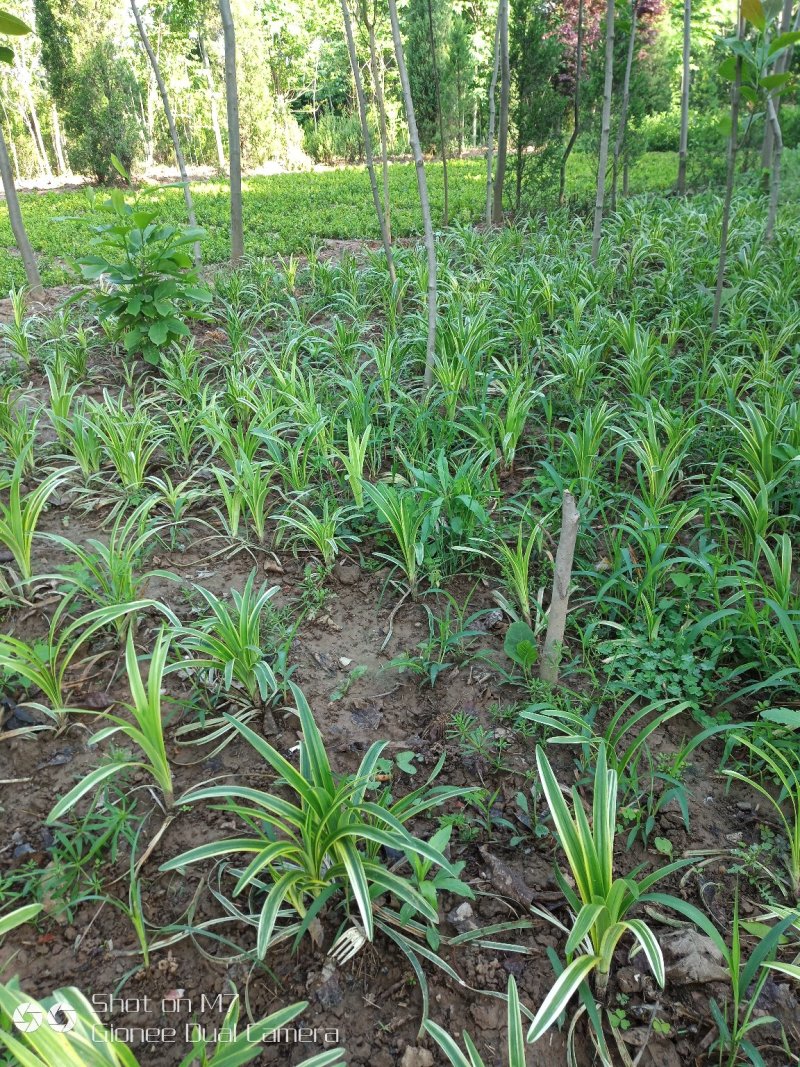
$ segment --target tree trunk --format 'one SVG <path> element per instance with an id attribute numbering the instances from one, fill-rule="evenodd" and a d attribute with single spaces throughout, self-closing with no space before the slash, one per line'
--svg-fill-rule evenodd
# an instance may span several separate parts
<path id="1" fill-rule="evenodd" d="M 465 116 L 462 95 L 462 80 L 460 66 L 456 74 L 457 123 L 457 151 L 459 159 L 463 157 Z"/>
<path id="2" fill-rule="evenodd" d="M 734 186 L 738 135 L 738 119 L 742 70 L 742 57 L 738 56 L 736 62 L 736 73 L 731 94 L 731 127 L 728 145 L 726 186 L 723 207 L 719 258 L 711 326 L 712 331 L 716 331 L 718 327 L 724 286 L 731 204 Z M 737 39 L 741 40 L 743 33 L 743 22 L 740 5 L 737 20 Z"/>
<path id="3" fill-rule="evenodd" d="M 423 159 L 413 105 L 398 18 L 396 0 L 389 0 L 389 10 L 394 48 L 407 118 L 410 142 L 415 163 L 423 223 L 428 265 L 427 298 L 428 310 L 428 327 L 424 381 L 426 396 L 430 391 L 433 379 L 437 318 L 437 262 L 429 199 Z"/>
<path id="4" fill-rule="evenodd" d="M 148 170 L 154 166 L 155 140 L 155 106 L 154 79 L 150 68 L 147 84 L 147 107 L 146 114 L 140 91 L 139 94 L 140 114 L 142 131 L 145 144 L 146 167 Z"/>
<path id="5" fill-rule="evenodd" d="M 568 162 L 578 136 L 580 119 L 580 88 L 582 75 L 583 45 L 584 0 L 579 0 L 577 23 L 576 66 L 575 85 L 573 99 L 573 129 L 561 162 L 559 186 L 559 206 L 563 206 L 565 195 L 566 173 Z"/>
<path id="6" fill-rule="evenodd" d="M 25 48 L 20 44 L 20 50 L 15 56 L 14 71 L 22 99 L 27 107 L 27 115 L 23 110 L 22 103 L 20 109 L 27 121 L 34 144 L 35 152 L 39 161 L 40 172 L 44 177 L 51 178 L 53 173 L 42 132 L 34 95 L 31 89 L 31 71 L 25 64 Z"/>
<path id="7" fill-rule="evenodd" d="M 630 95 L 630 84 L 635 47 L 635 37 L 638 8 L 638 0 L 632 0 L 631 9 L 631 23 L 623 82 L 623 92 L 617 134 L 614 145 L 612 164 L 612 180 L 611 211 L 616 210 L 617 183 L 619 160 L 626 134 Z"/>
<path id="8" fill-rule="evenodd" d="M 243 221 L 241 175 L 241 149 L 239 117 L 238 88 L 236 66 L 236 45 L 235 30 L 229 0 L 219 0 L 225 47 L 225 73 L 227 120 L 228 128 L 231 217 L 231 261 L 234 266 L 240 262 L 243 254 Z"/>
<path id="9" fill-rule="evenodd" d="M 597 264 L 600 246 L 605 196 L 605 187 L 610 135 L 611 109 L 613 81 L 615 0 L 607 0 L 606 15 L 605 64 L 601 134 L 600 141 L 596 198 L 591 255 L 592 263 Z"/>
<path id="10" fill-rule="evenodd" d="M 568 605 L 570 581 L 580 517 L 572 494 L 566 491 L 563 493 L 561 531 L 556 553 L 552 594 L 548 615 L 548 623 L 540 667 L 541 680 L 554 684 L 558 681 L 560 655 L 564 637 Z"/>
<path id="11" fill-rule="evenodd" d="M 215 141 L 219 172 L 224 173 L 226 164 L 219 118 L 217 98 L 212 72 L 207 52 L 202 34 L 199 37 L 199 45 L 204 75 L 207 87 L 209 102 L 211 122 Z"/>
<path id="12" fill-rule="evenodd" d="M 13 234 L 22 260 L 31 294 L 36 299 L 41 299 L 44 295 L 42 284 L 34 253 L 26 232 L 23 221 L 10 163 L 6 144 L 1 125 L 0 126 L 0 171 L 9 219 Z"/>
<path id="13" fill-rule="evenodd" d="M 13 160 L 14 173 L 16 180 L 20 180 L 20 175 L 19 160 L 15 143 L 13 139 L 13 130 L 9 121 L 9 142 L 11 150 L 11 156 Z"/>
<path id="14" fill-rule="evenodd" d="M 35 177 L 40 178 L 44 176 L 46 172 L 46 163 L 43 157 L 41 147 L 29 112 L 26 108 L 25 103 L 24 94 L 21 94 L 18 101 L 19 114 L 32 142 L 33 152 L 36 159 L 36 172 Z"/>
<path id="15" fill-rule="evenodd" d="M 762 147 L 762 167 L 765 171 L 770 169 L 773 157 L 774 131 L 772 123 L 768 120 L 765 126 Z M 791 28 L 794 0 L 784 0 L 779 31 L 782 34 L 788 32 Z M 774 73 L 782 73 L 789 69 L 789 64 L 791 57 L 790 49 L 779 56 L 774 66 Z M 778 96 L 776 108 L 776 119 L 779 107 L 782 99 Z M 798 17 L 800 17 L 800 9 L 798 9 Z"/>
<path id="16" fill-rule="evenodd" d="M 54 103 L 51 106 L 51 121 L 53 133 L 53 141 L 59 175 L 65 175 L 69 173 L 69 169 L 64 151 L 63 140 L 60 123 L 57 110 Z"/>
<path id="17" fill-rule="evenodd" d="M 432 0 L 427 0 L 428 22 L 436 106 L 439 130 L 440 152 L 443 170 L 443 185 L 444 199 L 442 224 L 446 227 L 449 221 L 449 197 L 447 163 L 447 154 L 444 127 L 444 119 L 441 101 L 441 91 L 432 7 Z"/>
<path id="18" fill-rule="evenodd" d="M 677 190 L 680 195 L 686 195 L 686 175 L 688 151 L 690 65 L 691 31 L 691 17 L 692 11 L 691 0 L 684 0 L 683 43 L 682 62 L 681 106 L 678 179 L 677 184 Z"/>
<path id="19" fill-rule="evenodd" d="M 53 173 L 46 147 L 42 133 L 37 109 L 34 97 L 27 83 L 24 86 L 24 93 L 27 100 L 32 132 L 33 137 L 36 143 L 38 153 L 41 159 L 45 177 L 52 178 Z"/>
<path id="20" fill-rule="evenodd" d="M 363 12 L 368 32 L 370 56 L 370 65 L 375 103 L 378 112 L 381 147 L 382 180 L 383 188 L 383 211 L 387 235 L 390 243 L 392 239 L 391 232 L 391 208 L 389 184 L 388 151 L 388 138 L 385 103 L 382 79 L 375 34 L 375 10 L 371 20 L 366 16 L 366 4 Z"/>
<path id="21" fill-rule="evenodd" d="M 497 17 L 495 26 L 493 71 L 490 85 L 488 103 L 487 165 L 486 220 L 486 225 L 490 226 L 492 222 L 493 188 L 493 159 L 496 113 L 496 92 L 500 61 L 500 23 L 501 19 L 500 6 L 503 0 L 499 0 Z"/>
<path id="22" fill-rule="evenodd" d="M 365 152 L 366 164 L 369 176 L 375 210 L 378 220 L 387 262 L 387 267 L 392 287 L 397 282 L 391 243 L 382 206 L 374 165 L 371 134 L 369 128 L 366 100 L 356 51 L 348 0 L 341 0 L 341 5 L 351 69 L 354 80 Z"/>
<path id="23" fill-rule="evenodd" d="M 142 43 L 149 60 L 161 99 L 175 153 L 181 180 L 189 225 L 196 228 L 196 219 L 185 160 L 167 91 L 156 56 L 148 37 L 137 5 L 136 0 L 130 0 L 130 5 Z M 199 266 L 201 258 L 199 241 L 194 242 L 194 265 Z"/>
<path id="24" fill-rule="evenodd" d="M 501 87 L 497 158 L 497 171 L 493 193 L 493 221 L 497 226 L 503 223 L 503 191 L 505 175 L 508 135 L 510 86 L 509 47 L 509 0 L 500 0 L 500 73 Z"/>
<path id="25" fill-rule="evenodd" d="M 765 236 L 766 241 L 771 241 L 773 236 L 779 202 L 781 173 L 781 164 L 783 148 L 783 140 L 776 107 L 772 95 L 767 96 L 767 113 L 769 124 L 773 132 L 773 149 L 770 179 L 770 198 Z"/>

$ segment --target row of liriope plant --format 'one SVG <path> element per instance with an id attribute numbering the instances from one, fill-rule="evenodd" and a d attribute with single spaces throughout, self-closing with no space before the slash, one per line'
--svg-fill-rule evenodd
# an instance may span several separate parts
<path id="1" fill-rule="evenodd" d="M 757 204 L 740 204 L 733 235 L 743 246 L 733 269 L 725 328 L 711 339 L 702 279 L 713 263 L 704 237 L 714 231 L 718 205 L 634 205 L 615 220 L 602 268 L 589 266 L 582 227 L 514 230 L 486 240 L 468 230 L 440 242 L 442 302 L 434 393 L 427 401 L 418 392 L 422 329 L 419 307 L 427 267 L 414 250 L 402 250 L 400 282 L 391 292 L 380 256 L 331 264 L 311 248 L 306 259 L 258 264 L 219 280 L 219 357 L 190 344 L 169 354 L 157 379 L 129 378 L 127 387 L 90 400 L 83 393 L 92 347 L 105 340 L 65 321 L 43 327 L 36 355 L 46 366 L 50 403 L 21 403 L 9 393 L 0 418 L 13 484 L 63 458 L 79 470 L 43 480 L 24 520 L 22 499 L 12 494 L 5 523 L 22 577 L 30 577 L 29 536 L 42 495 L 66 476 L 85 500 L 108 502 L 113 516 L 149 499 L 151 519 L 169 523 L 172 537 L 189 522 L 207 524 L 257 548 L 286 544 L 318 554 L 325 565 L 372 534 L 414 592 L 501 555 L 507 602 L 527 620 L 533 611 L 529 588 L 547 577 L 541 541 L 566 486 L 578 493 L 585 518 L 578 556 L 588 604 L 617 624 L 644 616 L 651 631 L 663 613 L 658 605 L 682 583 L 681 604 L 693 621 L 738 655 L 737 669 L 753 663 L 762 683 L 797 667 L 796 602 L 791 585 L 791 533 L 796 507 L 797 400 L 790 342 L 798 320 L 797 300 L 787 273 L 795 255 L 791 238 L 768 250 L 759 245 Z M 56 432 L 58 443 L 36 453 L 37 426 Z M 598 558 L 609 562 L 608 572 L 592 569 Z"/>

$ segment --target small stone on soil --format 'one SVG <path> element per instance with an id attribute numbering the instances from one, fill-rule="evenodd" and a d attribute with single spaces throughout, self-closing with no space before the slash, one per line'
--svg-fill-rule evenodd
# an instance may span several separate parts
<path id="1" fill-rule="evenodd" d="M 448 920 L 460 933 L 476 929 L 477 925 L 473 919 L 474 912 L 471 905 L 465 901 L 450 911 L 447 916 Z"/>
<path id="2" fill-rule="evenodd" d="M 506 1007 L 505 1003 L 494 998 L 483 998 L 470 1006 L 470 1013 L 477 1026 L 483 1030 L 498 1030 L 504 1027 L 506 1020 Z"/>
<path id="3" fill-rule="evenodd" d="M 334 568 L 333 573 L 340 583 L 345 586 L 352 586 L 357 582 L 360 576 L 360 569 L 355 565 L 351 563 L 337 563 Z"/>
<path id="4" fill-rule="evenodd" d="M 433 1067 L 434 1061 L 433 1054 L 428 1050 L 418 1047 L 409 1046 L 405 1050 L 402 1058 L 400 1062 L 400 1067 Z"/>

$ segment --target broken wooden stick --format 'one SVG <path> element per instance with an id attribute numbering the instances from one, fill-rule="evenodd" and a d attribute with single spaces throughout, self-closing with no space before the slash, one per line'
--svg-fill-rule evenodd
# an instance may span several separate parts
<path id="1" fill-rule="evenodd" d="M 548 614 L 548 624 L 540 666 L 540 678 L 545 682 L 558 683 L 559 664 L 565 629 L 570 585 L 574 554 L 580 517 L 573 495 L 566 490 L 563 495 L 561 532 L 556 552 L 552 596 Z"/>

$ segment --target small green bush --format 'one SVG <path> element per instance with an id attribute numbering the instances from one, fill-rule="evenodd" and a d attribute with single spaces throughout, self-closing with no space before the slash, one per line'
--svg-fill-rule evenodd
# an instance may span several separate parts
<path id="1" fill-rule="evenodd" d="M 101 208 L 111 219 L 93 228 L 96 236 L 92 243 L 95 253 L 78 260 L 84 280 L 93 281 L 102 278 L 105 284 L 102 289 L 92 289 L 92 302 L 99 320 L 113 322 L 127 353 L 140 353 L 149 364 L 159 365 L 161 351 L 174 341 L 190 335 L 185 319 L 207 319 L 203 307 L 212 300 L 210 292 L 201 285 L 188 248 L 206 234 L 200 227 L 175 226 L 159 221 L 159 210 L 128 203 L 120 190 L 114 190 Z"/>

